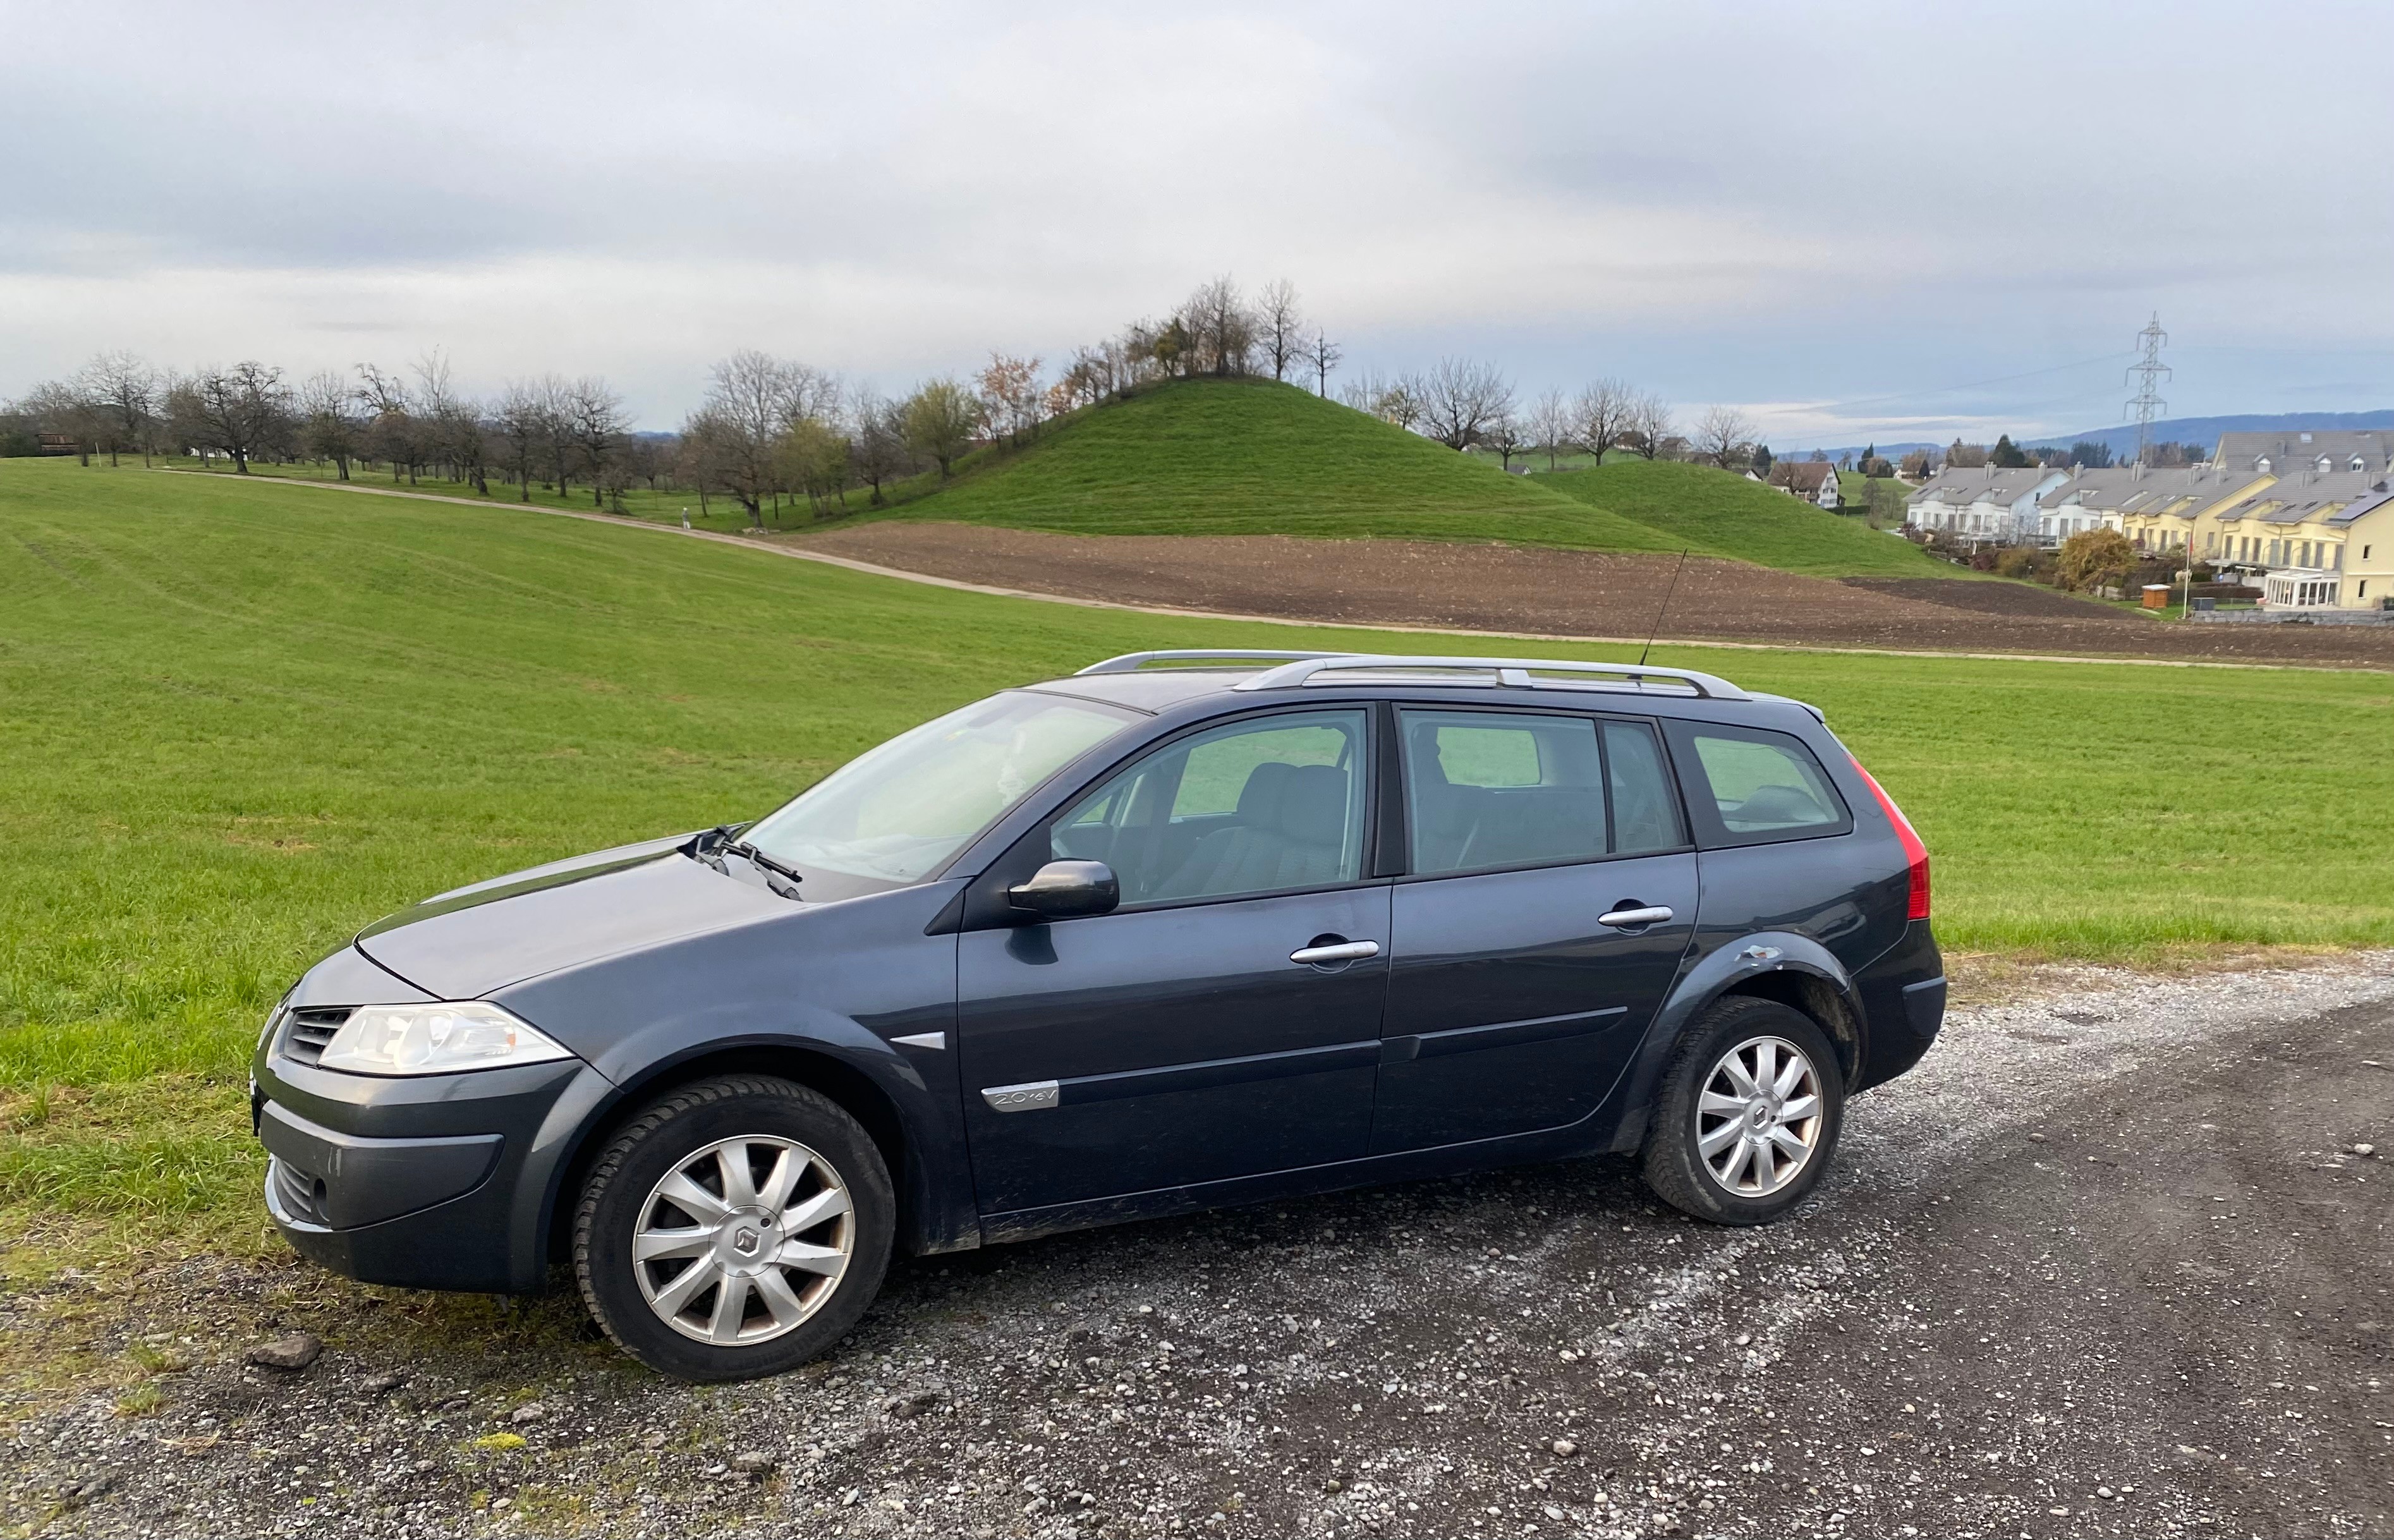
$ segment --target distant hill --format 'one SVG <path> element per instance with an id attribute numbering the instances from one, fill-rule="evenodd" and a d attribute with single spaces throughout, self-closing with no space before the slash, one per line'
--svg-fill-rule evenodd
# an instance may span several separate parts
<path id="1" fill-rule="evenodd" d="M 2151 441 L 2198 443 L 2209 449 L 2224 432 L 2245 431 L 2394 428 L 2394 409 L 2351 413 L 2304 413 L 2271 415 L 2248 414 L 2157 420 L 2149 430 Z M 2108 443 L 2117 456 L 2132 458 L 2138 435 L 2135 425 L 2043 437 L 2032 441 L 2067 446 L 2080 440 Z"/>
<path id="2" fill-rule="evenodd" d="M 2321 429 L 2394 429 L 2394 409 L 2348 413 L 2251 414 L 2166 419 L 2154 422 L 2149 430 L 2151 442 L 2179 441 L 2213 446 L 2223 432 Z M 2132 456 L 2138 435 L 2135 424 L 2072 431 L 2013 437 L 2023 447 L 2050 445 L 2066 448 L 2081 441 L 2107 443 L 2117 456 Z M 1893 459 L 1917 449 L 1942 450 L 1951 440 L 1940 442 L 1911 441 L 1876 443 L 1877 454 Z M 1855 444 L 1821 449 L 1834 462 L 1848 454 L 1859 456 L 1868 445 Z M 1781 458 L 1809 459 L 1814 449 L 1773 451 Z"/>
<path id="3" fill-rule="evenodd" d="M 994 524 L 1080 534 L 1256 534 L 1496 542 L 1562 548 L 1714 555 L 1824 575 L 1953 575 L 1901 541 L 1720 470 L 1680 465 L 1628 465 L 1547 476 L 1518 476 L 1291 386 L 1253 380 L 1198 380 L 1175 383 L 1080 412 L 1020 450 L 981 453 L 953 482 L 909 498 L 881 517 Z M 1639 511 L 1615 505 L 1616 491 Z"/>

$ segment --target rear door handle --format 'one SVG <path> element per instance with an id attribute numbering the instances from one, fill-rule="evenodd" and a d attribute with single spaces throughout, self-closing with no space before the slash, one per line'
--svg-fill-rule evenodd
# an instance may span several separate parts
<path id="1" fill-rule="evenodd" d="M 1671 921 L 1675 912 L 1668 906 L 1640 906 L 1616 909 L 1598 916 L 1598 923 L 1609 927 L 1624 928 L 1644 927 Z"/>
<path id="2" fill-rule="evenodd" d="M 1299 948 L 1289 955 L 1293 963 L 1317 966 L 1343 963 L 1373 958 L 1380 954 L 1380 945 L 1375 941 L 1364 940 Z"/>

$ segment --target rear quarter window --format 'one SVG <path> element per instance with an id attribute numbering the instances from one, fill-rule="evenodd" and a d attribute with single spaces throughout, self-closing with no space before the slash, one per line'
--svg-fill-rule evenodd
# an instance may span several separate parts
<path id="1" fill-rule="evenodd" d="M 1848 833 L 1853 826 L 1849 809 L 1809 748 L 1795 736 L 1780 732 L 1680 721 L 1669 726 L 1674 755 L 1701 843 L 1713 846 L 1754 844 Z"/>

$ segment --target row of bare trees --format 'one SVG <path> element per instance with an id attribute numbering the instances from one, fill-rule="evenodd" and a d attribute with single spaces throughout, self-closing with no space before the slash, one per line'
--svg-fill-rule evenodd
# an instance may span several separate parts
<path id="1" fill-rule="evenodd" d="M 1624 450 L 1648 459 L 1698 457 L 1738 467 L 1753 447 L 1751 423 L 1730 408 L 1715 408 L 1699 423 L 1692 439 L 1680 436 L 1665 401 L 1617 378 L 1601 378 L 1574 394 L 1550 388 L 1527 403 L 1519 402 L 1513 386 L 1492 364 L 1448 357 L 1425 372 L 1391 375 L 1370 370 L 1351 381 L 1341 394 L 1348 404 L 1454 449 L 1495 453 L 1509 469 L 1512 459 L 1543 454 L 1551 470 L 1565 454 Z"/>
<path id="2" fill-rule="evenodd" d="M 511 383 L 493 401 L 478 401 L 458 389 L 447 359 L 436 349 L 403 373 L 366 362 L 349 375 L 322 371 L 293 384 L 276 365 L 255 360 L 178 373 L 160 370 L 125 352 L 101 353 L 74 376 L 39 385 L 15 406 L 15 414 L 84 455 L 140 454 L 146 464 L 160 454 L 222 457 L 243 475 L 256 463 L 288 463 L 305 459 L 331 465 L 344 480 L 362 464 L 387 465 L 394 481 L 436 475 L 489 492 L 493 472 L 519 485 L 525 499 L 534 480 L 563 490 L 585 484 L 597 506 L 638 479 L 654 480 L 662 470 L 634 434 L 621 397 L 601 379 L 549 376 Z"/>
<path id="3" fill-rule="evenodd" d="M 819 515 L 863 488 L 877 506 L 893 481 L 935 469 L 944 480 L 976 444 L 1029 444 L 1059 417 L 1168 379 L 1272 377 L 1325 395 L 1342 350 L 1304 311 L 1294 285 L 1281 280 L 1250 296 L 1227 275 L 1204 283 L 1161 320 L 1138 320 L 1102 342 L 1076 349 L 1051 376 L 1039 357 L 997 353 L 972 377 L 933 377 L 895 401 L 807 364 L 744 349 L 713 366 L 704 398 L 676 435 L 634 433 L 622 399 L 602 378 L 546 376 L 512 381 L 487 400 L 464 392 L 438 349 L 400 372 L 371 363 L 288 382 L 281 369 L 255 360 L 174 375 L 124 352 L 102 353 L 71 379 L 43 384 L 14 407 L 14 419 L 85 454 L 220 455 L 243 474 L 256 462 L 317 461 L 348 480 L 358 467 L 386 467 L 394 481 L 437 476 L 489 494 L 494 478 L 529 502 L 534 486 L 588 493 L 595 507 L 641 482 L 729 497 L 756 524 L 800 497 Z M 1518 458 L 1624 450 L 1650 458 L 1703 458 L 1730 468 L 1768 460 L 1743 415 L 1715 407 L 1683 438 L 1661 397 L 1610 377 L 1572 394 L 1549 389 L 1525 404 L 1499 369 L 1481 362 L 1449 357 L 1419 374 L 1358 375 L 1340 393 L 1348 404 L 1451 448 Z"/>

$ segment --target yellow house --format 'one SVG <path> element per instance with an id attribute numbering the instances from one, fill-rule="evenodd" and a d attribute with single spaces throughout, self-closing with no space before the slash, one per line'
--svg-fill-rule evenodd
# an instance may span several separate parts
<path id="1" fill-rule="evenodd" d="M 2209 509 L 2195 520 L 2194 556 L 2261 587 L 2265 608 L 2381 610 L 2394 594 L 2394 496 L 2384 475 L 2348 471 L 2320 472 L 2307 469 L 2267 480 L 2233 502 Z"/>
<path id="2" fill-rule="evenodd" d="M 2204 546 L 2206 538 L 2216 536 L 2216 521 L 2271 487 L 2277 479 L 2271 475 L 2235 474 L 2207 469 L 2165 496 L 2123 508 L 2121 530 L 2141 550 L 2157 552 L 2173 549 L 2190 550 L 2200 559 L 2214 559 L 2215 552 Z"/>

